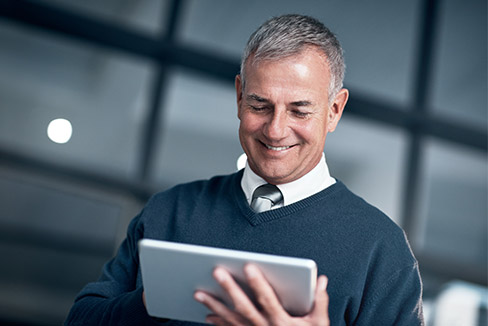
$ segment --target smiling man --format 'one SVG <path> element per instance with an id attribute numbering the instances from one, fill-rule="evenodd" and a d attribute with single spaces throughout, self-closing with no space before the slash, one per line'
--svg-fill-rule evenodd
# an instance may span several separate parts
<path id="1" fill-rule="evenodd" d="M 269 183 L 277 185 L 289 183 L 302 177 L 313 169 L 321 160 L 327 133 L 334 130 L 341 116 L 348 97 L 348 90 L 342 89 L 329 100 L 328 90 L 330 81 L 330 75 L 326 57 L 322 51 L 313 46 L 307 46 L 296 55 L 278 60 L 259 61 L 252 55 L 243 66 L 246 71 L 246 83 L 241 76 L 236 76 L 236 84 L 238 111 L 240 122 L 239 134 L 241 144 L 248 157 L 249 168 Z"/>
<path id="2" fill-rule="evenodd" d="M 70 325 L 150 325 L 161 323 L 168 325 L 192 325 L 185 321 L 155 320 L 147 315 L 138 259 L 137 242 L 143 238 L 148 238 L 313 259 L 317 264 L 319 273 L 313 310 L 305 316 L 290 316 L 283 308 L 263 273 L 254 265 L 245 266 L 245 274 L 259 306 L 253 303 L 225 269 L 217 268 L 214 272 L 215 278 L 232 300 L 234 307 L 229 307 L 205 292 L 195 291 L 194 298 L 209 308 L 208 322 L 219 325 L 422 325 L 421 283 L 417 264 L 402 230 L 380 211 L 349 191 L 343 183 L 331 177 L 323 152 L 327 134 L 334 131 L 341 117 L 348 98 L 348 91 L 342 87 L 344 64 L 341 47 L 333 34 L 321 23 L 310 17 L 298 15 L 285 15 L 268 20 L 251 36 L 242 59 L 241 72 L 236 78 L 237 114 L 240 121 L 239 138 L 248 159 L 245 169 L 233 174 L 177 186 L 154 196 L 139 215 L 131 222 L 127 236 L 115 258 L 107 263 L 99 280 L 86 286 L 77 298 L 66 323 Z"/>

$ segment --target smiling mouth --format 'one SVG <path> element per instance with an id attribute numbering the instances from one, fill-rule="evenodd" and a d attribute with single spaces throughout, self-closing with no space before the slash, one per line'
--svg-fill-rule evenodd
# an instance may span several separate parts
<path id="1" fill-rule="evenodd" d="M 277 147 L 271 146 L 267 144 L 264 144 L 266 148 L 267 148 L 274 151 L 282 151 L 290 148 L 293 146 L 281 146 Z"/>

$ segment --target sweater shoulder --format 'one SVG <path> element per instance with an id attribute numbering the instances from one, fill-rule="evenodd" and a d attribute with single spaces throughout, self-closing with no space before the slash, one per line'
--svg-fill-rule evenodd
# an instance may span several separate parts
<path id="1" fill-rule="evenodd" d="M 239 175 L 242 173 L 238 172 L 232 174 L 215 176 L 208 179 L 203 179 L 176 185 L 166 190 L 154 194 L 149 200 L 146 206 L 158 205 L 159 203 L 169 201 L 167 200 L 173 201 L 183 196 L 185 198 L 195 198 L 196 196 L 214 194 L 221 191 L 227 191 L 234 187 L 236 182 L 240 181 Z"/>
<path id="2" fill-rule="evenodd" d="M 340 183 L 337 196 L 338 209 L 340 212 L 341 225 L 348 228 L 349 239 L 354 239 L 359 248 L 367 248 L 373 256 L 377 251 L 390 252 L 392 256 L 397 255 L 403 258 L 404 263 L 408 266 L 416 263 L 416 261 L 404 230 L 394 221 L 382 211 L 348 189 L 344 184 Z"/>
<path id="3" fill-rule="evenodd" d="M 209 179 L 193 181 L 176 185 L 169 189 L 156 193 L 149 199 L 144 208 L 142 214 L 141 219 L 144 224 L 153 222 L 161 223 L 168 220 L 168 217 L 174 218 L 180 215 L 185 216 L 190 211 L 197 209 L 205 209 L 218 199 L 224 197 L 223 194 L 227 194 L 234 191 L 239 184 L 241 173 L 237 172 L 232 174 L 216 176 Z"/>
<path id="4" fill-rule="evenodd" d="M 381 210 L 347 188 L 342 182 L 338 181 L 338 186 L 336 198 L 339 208 L 342 212 L 343 217 L 349 217 L 354 219 L 354 224 L 359 228 L 366 228 L 382 232 L 386 231 L 403 234 L 403 231 L 399 225 Z"/>

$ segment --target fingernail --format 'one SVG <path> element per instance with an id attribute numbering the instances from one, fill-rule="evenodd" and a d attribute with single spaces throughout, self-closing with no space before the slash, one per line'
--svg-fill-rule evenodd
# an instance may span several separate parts
<path id="1" fill-rule="evenodd" d="M 214 270 L 214 276 L 218 282 L 222 282 L 225 281 L 226 277 L 226 275 L 224 271 L 222 269 L 218 268 Z"/>
<path id="2" fill-rule="evenodd" d="M 257 276 L 258 274 L 258 270 L 256 266 L 250 264 L 245 266 L 245 271 L 248 278 L 252 278 Z"/>
<path id="3" fill-rule="evenodd" d="M 205 300 L 205 295 L 201 292 L 196 292 L 194 295 L 194 297 L 197 301 L 202 302 Z"/>
<path id="4" fill-rule="evenodd" d="M 324 290 L 326 290 L 327 285 L 328 281 L 328 279 L 324 276 L 322 275 L 319 279 L 319 289 Z"/>

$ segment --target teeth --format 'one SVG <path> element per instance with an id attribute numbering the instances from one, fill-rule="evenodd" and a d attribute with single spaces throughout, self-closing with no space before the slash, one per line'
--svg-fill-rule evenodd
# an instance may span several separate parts
<path id="1" fill-rule="evenodd" d="M 292 146 L 290 146 L 274 147 L 266 144 L 266 147 L 271 150 L 278 151 L 284 150 L 289 148 Z"/>

